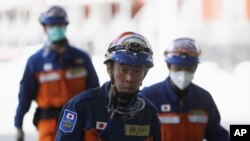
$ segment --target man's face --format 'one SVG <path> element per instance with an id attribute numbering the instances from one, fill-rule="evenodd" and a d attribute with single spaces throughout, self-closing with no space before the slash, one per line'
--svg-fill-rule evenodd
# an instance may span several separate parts
<path id="1" fill-rule="evenodd" d="M 178 89 L 183 90 L 188 87 L 188 85 L 192 82 L 195 71 L 196 71 L 197 65 L 192 65 L 186 66 L 188 65 L 182 65 L 168 64 L 169 74 L 171 81 L 171 83 L 174 88 L 180 88 Z"/>
<path id="2" fill-rule="evenodd" d="M 143 80 L 147 70 L 145 66 L 136 66 L 126 65 L 124 64 L 114 63 L 113 70 L 114 79 L 115 81 L 115 85 L 119 93 L 120 92 L 131 94 L 135 93 L 139 88 Z"/>
<path id="3" fill-rule="evenodd" d="M 60 43 L 63 43 L 65 41 L 66 37 L 66 23 L 58 23 L 56 24 L 50 24 L 44 25 L 44 29 L 48 37 L 48 40 L 51 41 L 52 45 L 51 48 L 55 50 L 59 53 L 60 53 L 64 52 L 64 48 L 61 48 L 65 46 L 61 44 L 59 44 L 61 40 L 62 42 Z"/>

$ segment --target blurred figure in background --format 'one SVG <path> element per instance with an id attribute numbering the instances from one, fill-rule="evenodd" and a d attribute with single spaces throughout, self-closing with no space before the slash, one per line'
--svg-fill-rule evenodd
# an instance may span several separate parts
<path id="1" fill-rule="evenodd" d="M 30 56 L 27 62 L 23 77 L 20 83 L 19 102 L 16 112 L 15 119 L 15 127 L 17 128 L 16 141 L 24 141 L 23 122 L 24 115 L 28 112 L 33 100 L 37 103 L 37 107 L 33 122 L 37 129 L 39 134 L 39 141 L 54 141 L 56 132 L 57 120 L 60 112 L 64 104 L 72 97 L 82 91 L 99 86 L 99 80 L 96 72 L 93 66 L 91 59 L 87 53 L 70 45 L 66 37 L 66 29 L 69 22 L 66 11 L 62 7 L 54 5 L 48 8 L 45 12 L 41 14 L 40 21 L 48 38 L 48 42 L 38 51 L 34 54 Z"/>
<path id="2" fill-rule="evenodd" d="M 198 86 L 193 83 L 192 82 L 193 77 L 199 63 L 199 58 L 201 51 L 195 40 L 188 38 L 178 38 L 171 43 L 169 47 L 164 53 L 168 69 L 169 69 L 169 76 L 162 82 L 157 83 L 143 89 L 141 94 L 149 99 L 156 107 L 158 111 L 158 116 L 160 120 L 161 124 L 161 129 L 162 141 L 202 141 L 204 138 L 208 141 L 229 141 L 229 135 L 227 131 L 220 125 L 220 114 L 214 101 L 212 97 L 209 92 Z"/>
<path id="3" fill-rule="evenodd" d="M 134 141 L 161 141 L 160 132 L 160 123 L 155 109 L 149 101 L 138 95 L 140 86 L 148 71 L 153 65 L 152 51 L 149 43 L 145 37 L 137 33 L 131 32 L 123 33 L 111 43 L 107 51 L 105 63 L 107 68 L 107 72 L 110 77 L 110 81 L 105 83 L 103 86 L 84 92 L 80 95 L 78 95 L 69 101 L 64 107 L 60 116 L 59 121 L 60 123 L 57 132 L 56 141 Z"/>

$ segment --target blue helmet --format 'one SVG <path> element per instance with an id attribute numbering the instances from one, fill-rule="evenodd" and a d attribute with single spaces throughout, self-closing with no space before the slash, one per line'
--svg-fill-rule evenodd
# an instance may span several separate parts
<path id="1" fill-rule="evenodd" d="M 62 7 L 57 5 L 52 5 L 54 6 L 49 7 L 46 11 L 42 13 L 39 20 L 42 25 L 53 24 L 63 23 L 67 24 L 69 23 L 68 21 L 68 17 L 66 12 Z"/>
<path id="2" fill-rule="evenodd" d="M 164 53 L 165 57 L 165 61 L 169 64 L 184 65 L 197 65 L 199 62 L 199 57 L 201 53 L 201 50 L 195 40 L 194 40 L 190 38 L 178 38 L 172 42 L 168 48 Z"/>
<path id="3" fill-rule="evenodd" d="M 107 53 L 105 54 L 106 60 L 103 62 L 106 63 L 112 60 L 112 61 L 124 64 L 131 65 L 141 66 L 145 66 L 150 68 L 153 67 L 153 56 L 152 58 L 153 53 L 151 49 L 151 46 L 148 41 L 145 37 L 137 33 L 133 32 L 125 32 L 120 35 L 114 40 L 110 43 Z"/>

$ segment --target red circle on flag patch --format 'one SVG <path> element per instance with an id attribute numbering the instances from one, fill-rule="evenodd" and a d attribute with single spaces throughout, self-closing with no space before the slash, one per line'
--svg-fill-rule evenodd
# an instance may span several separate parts
<path id="1" fill-rule="evenodd" d="M 99 125 L 100 128 L 103 128 L 104 126 L 103 122 L 102 124 L 101 122 Z"/>

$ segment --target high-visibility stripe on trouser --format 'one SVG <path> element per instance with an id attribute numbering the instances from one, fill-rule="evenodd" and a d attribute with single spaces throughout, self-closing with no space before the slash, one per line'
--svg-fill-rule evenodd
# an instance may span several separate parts
<path id="1" fill-rule="evenodd" d="M 56 132 L 57 120 L 53 118 L 51 119 L 43 119 L 39 120 L 37 128 L 38 128 L 39 140 L 40 141 L 55 141 Z"/>

